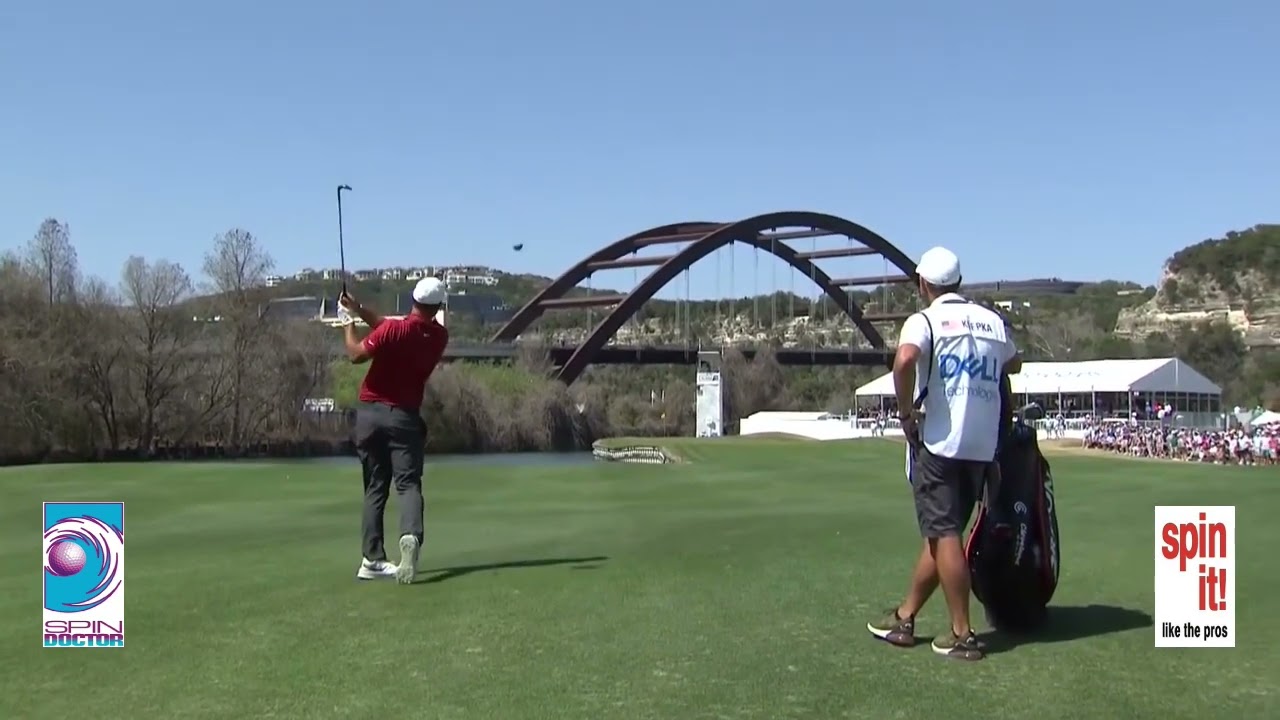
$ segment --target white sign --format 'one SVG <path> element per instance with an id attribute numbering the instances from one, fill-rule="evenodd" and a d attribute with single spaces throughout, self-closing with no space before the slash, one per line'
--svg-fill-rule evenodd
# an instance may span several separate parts
<path id="1" fill-rule="evenodd" d="M 1154 608 L 1154 647 L 1236 647 L 1235 546 L 1235 506 L 1156 506 L 1154 510 Z"/>
<path id="2" fill-rule="evenodd" d="M 723 400 L 721 390 L 721 374 L 717 372 L 697 372 L 696 391 L 697 395 L 695 413 L 696 426 L 695 431 L 697 437 L 719 437 L 723 435 Z"/>
<path id="3" fill-rule="evenodd" d="M 303 400 L 303 410 L 311 412 L 334 412 L 336 409 L 336 401 L 332 398 L 308 398 Z"/>

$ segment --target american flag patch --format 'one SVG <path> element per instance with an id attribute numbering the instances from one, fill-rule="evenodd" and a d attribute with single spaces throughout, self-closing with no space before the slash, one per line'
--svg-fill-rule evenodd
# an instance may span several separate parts
<path id="1" fill-rule="evenodd" d="M 952 329 L 958 326 L 956 323 L 950 320 L 945 320 L 940 323 L 941 329 Z"/>

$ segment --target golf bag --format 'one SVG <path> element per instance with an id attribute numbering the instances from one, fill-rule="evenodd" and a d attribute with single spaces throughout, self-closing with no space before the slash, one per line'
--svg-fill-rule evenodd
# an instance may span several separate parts
<path id="1" fill-rule="evenodd" d="M 1038 409 L 1031 405 L 1019 411 L 1019 418 L 1015 421 L 1007 377 L 1002 390 L 1002 415 L 1001 440 L 997 455 L 1002 477 L 997 486 L 987 488 L 965 548 L 975 597 L 983 604 L 988 622 L 997 629 L 1014 632 L 1030 631 L 1041 625 L 1047 617 L 1047 607 L 1057 587 L 1060 564 L 1060 547 L 1052 477 L 1049 464 L 1039 450 L 1035 428 L 1028 424 Z"/>

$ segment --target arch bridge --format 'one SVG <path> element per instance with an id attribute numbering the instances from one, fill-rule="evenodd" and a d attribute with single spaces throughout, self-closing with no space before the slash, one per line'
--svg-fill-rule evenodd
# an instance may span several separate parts
<path id="1" fill-rule="evenodd" d="M 559 368 L 557 377 L 566 384 L 574 382 L 630 318 L 661 289 L 694 264 L 722 247 L 740 243 L 768 252 L 810 278 L 847 317 L 874 349 L 885 349 L 885 341 L 873 323 L 904 319 L 908 313 L 864 313 L 845 289 L 914 282 L 914 263 L 889 241 L 864 226 L 834 215 L 803 211 L 787 211 L 759 215 L 732 223 L 688 222 L 655 227 L 618 240 L 583 258 L 533 297 L 490 339 L 495 343 L 512 343 L 547 311 L 571 308 L 612 307 Z M 569 292 L 600 270 L 654 267 L 629 293 L 570 298 Z M 881 256 L 901 273 L 896 275 L 833 278 L 814 263 L 824 258 Z M 794 240 L 833 237 L 846 237 L 849 246 L 805 252 L 792 247 Z M 681 246 L 669 254 L 639 255 L 641 250 L 657 246 Z"/>

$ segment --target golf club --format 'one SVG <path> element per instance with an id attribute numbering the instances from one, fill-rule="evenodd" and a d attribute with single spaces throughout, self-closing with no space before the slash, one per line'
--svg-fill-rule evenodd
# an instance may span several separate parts
<path id="1" fill-rule="evenodd" d="M 347 291 L 347 283 L 345 269 L 345 251 L 343 235 L 342 200 L 342 193 L 344 190 L 349 192 L 353 189 L 348 185 L 343 184 L 337 187 L 337 199 L 338 221 L 340 256 L 340 273 L 342 284 L 342 292 L 344 295 Z"/>

